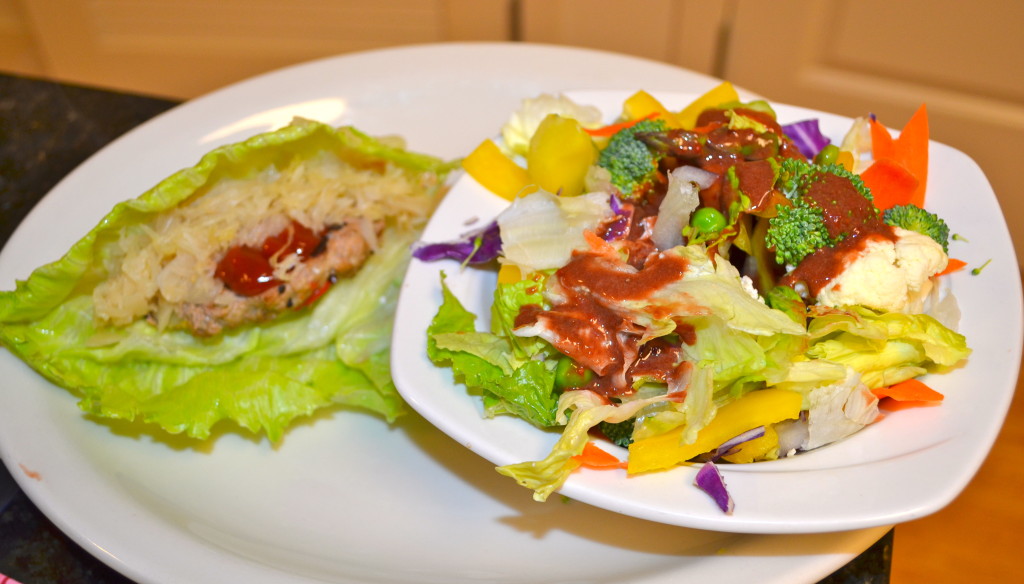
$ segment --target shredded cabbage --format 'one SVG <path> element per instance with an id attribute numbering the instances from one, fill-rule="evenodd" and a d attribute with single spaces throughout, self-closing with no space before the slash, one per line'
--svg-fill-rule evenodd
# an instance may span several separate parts
<path id="1" fill-rule="evenodd" d="M 599 192 L 573 197 L 559 197 L 545 191 L 538 191 L 516 199 L 511 206 L 501 213 L 497 219 L 503 244 L 504 261 L 519 266 L 525 273 L 559 267 L 567 263 L 574 249 L 583 249 L 587 247 L 584 232 L 591 231 L 613 216 L 608 194 Z"/>
<path id="2" fill-rule="evenodd" d="M 519 110 L 513 113 L 501 130 L 504 148 L 513 154 L 524 156 L 528 153 L 530 141 L 542 121 L 551 113 L 577 120 L 583 128 L 595 128 L 600 126 L 602 121 L 602 113 L 597 107 L 580 105 L 564 95 L 543 94 L 537 97 L 524 99 Z"/>

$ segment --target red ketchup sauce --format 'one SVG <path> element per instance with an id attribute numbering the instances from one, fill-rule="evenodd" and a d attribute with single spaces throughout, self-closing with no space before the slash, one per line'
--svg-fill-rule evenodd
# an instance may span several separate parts
<path id="1" fill-rule="evenodd" d="M 321 243 L 322 237 L 294 220 L 287 228 L 276 234 L 265 239 L 259 247 L 244 245 L 235 246 L 229 249 L 218 263 L 215 272 L 215 277 L 222 281 L 230 290 L 241 296 L 255 296 L 283 283 L 273 276 L 274 270 L 270 260 L 295 254 L 303 258 L 310 257 Z"/>

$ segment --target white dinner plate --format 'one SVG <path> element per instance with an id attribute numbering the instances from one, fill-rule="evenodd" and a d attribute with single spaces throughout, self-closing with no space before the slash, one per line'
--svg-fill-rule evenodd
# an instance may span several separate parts
<path id="1" fill-rule="evenodd" d="M 342 410 L 321 414 L 291 430 L 279 447 L 236 433 L 223 433 L 204 448 L 84 417 L 71 394 L 46 382 L 6 351 L 0 350 L 0 455 L 29 497 L 67 534 L 96 556 L 137 582 L 152 584 L 189 583 L 301 584 L 315 582 L 612 582 L 747 581 L 752 571 L 764 582 L 814 582 L 850 560 L 885 533 L 885 527 L 818 535 L 764 536 L 693 530 L 628 517 L 576 502 L 535 504 L 523 490 L 494 472 L 491 464 L 457 444 L 413 412 L 392 426 L 373 416 Z M 499 126 L 522 99 L 546 91 L 607 88 L 703 92 L 717 81 L 666 65 L 623 56 L 576 49 L 504 44 L 446 44 L 377 51 L 318 61 L 264 75 L 181 105 L 124 135 L 70 174 L 34 209 L 0 253 L 0 289 L 10 289 L 38 265 L 57 259 L 117 202 L 135 196 L 218 145 L 285 124 L 295 114 L 337 124 L 351 123 L 372 134 L 404 134 L 411 148 L 446 157 L 462 156 Z M 979 413 L 990 416 L 1000 401 L 993 396 L 974 404 Z M 395 340 L 415 354 L 423 339 L 419 335 Z M 747 492 L 741 492 L 741 506 L 755 505 Z M 458 404 L 473 404 L 461 395 Z"/>
<path id="2" fill-rule="evenodd" d="M 1022 348 L 1021 289 L 1016 260 L 1005 222 L 992 189 L 979 167 L 962 152 L 932 141 L 926 205 L 970 242 L 952 241 L 949 253 L 975 267 L 992 260 L 979 276 L 965 269 L 950 276 L 950 284 L 962 307 L 961 331 L 974 351 L 964 366 L 944 375 L 929 375 L 926 382 L 946 396 L 941 406 L 894 411 L 848 439 L 791 458 L 748 465 L 719 465 L 736 506 L 733 515 L 723 514 L 711 499 L 693 486 L 697 466 L 684 465 L 665 472 L 628 476 L 624 470 L 582 470 L 571 475 L 560 492 L 568 497 L 617 512 L 654 521 L 700 529 L 757 533 L 811 533 L 889 525 L 918 518 L 943 508 L 968 484 L 990 449 L 1004 418 L 1015 388 Z M 440 271 L 445 271 L 447 284 L 468 310 L 480 317 L 478 329 L 487 330 L 496 271 L 461 267 L 457 261 L 422 262 L 414 260 L 406 275 L 396 321 L 395 337 L 403 340 L 392 351 L 393 375 L 403 397 L 428 420 L 496 465 L 544 459 L 560 434 L 544 432 L 511 415 L 489 419 L 482 416 L 482 402 L 453 381 L 450 369 L 434 366 L 426 356 L 426 330 L 441 301 Z M 428 242 L 450 241 L 494 218 L 508 203 L 464 174 L 435 213 L 421 239 Z M 819 118 L 823 133 L 839 144 L 853 122 L 848 118 L 773 103 L 780 123 Z M 630 91 L 569 92 L 578 103 L 598 106 L 613 120 Z M 697 96 L 692 94 L 656 94 L 670 108 L 681 109 Z M 626 450 L 608 444 L 623 459 Z M 902 120 L 882 120 L 901 127 Z M 524 488 L 521 498 L 532 495 Z"/>

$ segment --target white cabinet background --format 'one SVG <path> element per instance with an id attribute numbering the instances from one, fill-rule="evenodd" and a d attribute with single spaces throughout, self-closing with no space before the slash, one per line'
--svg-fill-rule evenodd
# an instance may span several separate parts
<path id="1" fill-rule="evenodd" d="M 1020 257 L 1024 261 L 1024 197 L 1019 195 L 1018 157 L 1024 146 L 1024 2 L 1013 0 L 479 0 L 0 0 L 0 70 L 102 87 L 186 99 L 259 73 L 319 57 L 390 46 L 449 41 L 517 41 L 572 45 L 626 53 L 671 63 L 724 78 L 774 100 L 854 116 L 873 111 L 893 126 L 900 126 L 923 101 L 928 104 L 933 138 L 967 152 L 983 167 L 998 194 Z"/>

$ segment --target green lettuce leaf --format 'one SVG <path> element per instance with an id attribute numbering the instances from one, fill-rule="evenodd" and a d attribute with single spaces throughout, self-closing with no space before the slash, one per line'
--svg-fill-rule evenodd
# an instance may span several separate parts
<path id="1" fill-rule="evenodd" d="M 694 314 L 713 314 L 723 320 L 730 328 L 753 335 L 769 336 L 777 334 L 804 336 L 805 330 L 801 323 L 795 321 L 784 312 L 772 308 L 753 296 L 743 285 L 738 270 L 722 257 L 713 262 L 703 247 L 698 245 L 676 247 L 665 253 L 675 253 L 685 257 L 689 264 L 686 275 L 666 285 L 655 292 L 650 299 L 644 299 L 646 304 L 672 308 L 675 315 L 686 315 L 689 309 Z M 691 300 L 691 306 L 683 305 L 682 300 Z"/>
<path id="2" fill-rule="evenodd" d="M 862 374 L 862 381 L 871 389 L 888 386 L 933 371 L 954 366 L 969 356 L 971 352 L 963 335 L 948 328 L 932 317 L 924 314 L 880 313 L 864 307 L 854 306 L 824 311 L 810 319 L 808 329 L 811 341 L 806 355 L 815 359 L 822 359 L 848 366 Z"/>
<path id="3" fill-rule="evenodd" d="M 508 339 L 516 360 L 522 362 L 533 358 L 538 354 L 550 351 L 550 344 L 536 337 L 521 337 L 514 334 L 515 320 L 523 306 L 530 305 L 546 306 L 542 293 L 546 280 L 546 272 L 535 272 L 530 278 L 510 283 L 500 283 L 496 286 L 491 312 L 491 332 Z"/>
<path id="4" fill-rule="evenodd" d="M 636 417 L 633 435 L 634 440 L 640 440 L 664 433 L 681 426 L 687 426 L 682 439 L 689 443 L 694 441 L 698 432 L 713 418 L 718 409 L 714 399 L 714 372 L 712 364 L 696 365 L 686 388 L 686 396 L 682 403 L 668 400 L 654 403 L 640 411 Z"/>
<path id="5" fill-rule="evenodd" d="M 419 234 L 389 226 L 381 238 L 381 246 L 353 277 L 340 279 L 315 305 L 266 323 L 236 328 L 214 337 L 200 338 L 182 330 L 160 330 L 141 320 L 121 328 L 97 330 L 90 291 L 106 277 L 106 260 L 121 233 L 142 227 L 155 216 L 204 193 L 216 181 L 252 177 L 273 165 L 283 168 L 296 159 L 311 158 L 329 152 L 349 161 L 388 160 L 414 173 L 428 173 L 438 177 L 437 187 L 424 187 L 423 196 L 436 197 L 453 163 L 390 146 L 349 127 L 338 128 L 298 118 L 290 126 L 213 150 L 192 167 L 177 172 L 137 198 L 119 203 L 60 259 L 40 267 L 11 291 L 0 292 L 0 343 L 53 382 L 78 394 L 82 410 L 98 417 L 150 422 L 169 432 L 205 439 L 215 424 L 226 420 L 278 442 L 294 419 L 334 404 L 363 408 L 392 420 L 403 411 L 403 404 L 392 383 L 388 361 L 391 327 L 399 283 L 409 260 L 408 248 Z"/>
<path id="6" fill-rule="evenodd" d="M 563 485 L 568 476 L 582 464 L 575 457 L 582 454 L 587 442 L 591 440 L 590 430 L 602 422 L 619 423 L 634 418 L 641 419 L 640 413 L 652 407 L 657 407 L 665 403 L 666 395 L 656 394 L 640 397 L 618 404 L 612 403 L 604 397 L 589 390 L 575 390 L 563 393 L 559 399 L 557 409 L 559 413 L 556 420 L 558 425 L 564 426 L 562 433 L 547 455 L 541 460 L 529 461 L 501 466 L 496 469 L 499 473 L 514 479 L 521 485 L 534 491 L 533 498 L 537 501 L 543 502 Z M 693 436 L 714 416 L 715 408 L 710 402 L 711 388 L 711 375 L 709 370 L 698 369 L 694 377 L 695 393 L 689 395 L 681 408 L 672 412 L 692 424 Z"/>
<path id="7" fill-rule="evenodd" d="M 471 392 L 482 392 L 486 410 L 491 415 L 509 413 L 520 417 L 539 427 L 555 426 L 557 396 L 554 391 L 554 360 L 530 357 L 540 352 L 542 345 L 534 340 L 528 344 L 533 349 L 525 349 L 526 344 L 519 346 L 517 337 L 477 331 L 475 327 L 476 317 L 464 307 L 449 289 L 442 274 L 443 301 L 428 330 L 428 356 L 437 364 L 450 366 L 457 380 L 465 384 Z M 499 285 L 496 296 L 516 297 L 525 302 L 534 298 L 535 292 L 527 293 L 525 284 L 518 283 L 513 285 Z M 508 318 L 519 310 L 513 304 L 499 299 L 494 304 L 499 307 L 496 319 Z M 494 326 L 499 330 L 505 326 L 495 322 Z"/>

